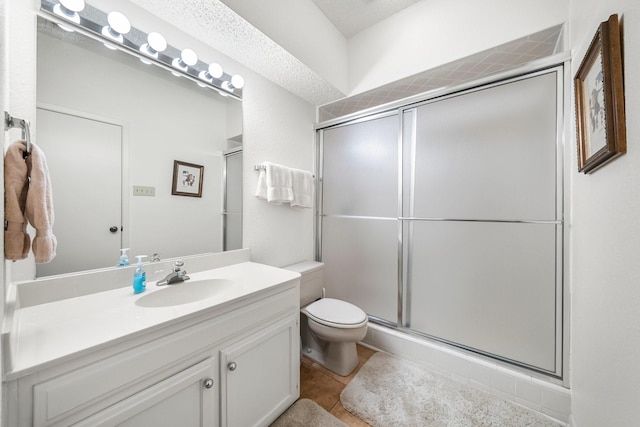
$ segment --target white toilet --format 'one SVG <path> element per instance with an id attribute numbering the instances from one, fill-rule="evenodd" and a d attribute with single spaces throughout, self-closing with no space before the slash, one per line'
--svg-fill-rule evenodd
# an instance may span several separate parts
<path id="1" fill-rule="evenodd" d="M 319 262 L 304 262 L 284 268 L 301 273 L 300 290 L 301 316 L 300 326 L 302 350 L 306 356 L 314 360 L 326 368 L 342 376 L 347 376 L 356 368 L 358 361 L 356 342 L 361 341 L 366 336 L 368 319 L 365 312 L 358 307 L 345 301 L 329 298 L 323 298 L 323 270 L 324 264 Z"/>

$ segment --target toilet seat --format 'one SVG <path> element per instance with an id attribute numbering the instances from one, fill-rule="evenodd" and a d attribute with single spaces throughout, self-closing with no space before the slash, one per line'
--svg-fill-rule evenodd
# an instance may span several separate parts
<path id="1" fill-rule="evenodd" d="M 338 328 L 358 328 L 367 324 L 368 319 L 366 313 L 358 307 L 345 301 L 329 298 L 323 298 L 308 305 L 301 310 L 313 320 L 323 325 Z"/>

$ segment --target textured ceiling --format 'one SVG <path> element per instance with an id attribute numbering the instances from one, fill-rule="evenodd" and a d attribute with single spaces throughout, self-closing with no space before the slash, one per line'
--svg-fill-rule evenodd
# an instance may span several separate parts
<path id="1" fill-rule="evenodd" d="M 561 47 L 562 25 L 553 27 L 493 48 L 394 82 L 320 107 L 319 112 L 319 121 L 324 121 L 361 111 L 437 89 L 454 86 L 469 82 L 497 73 L 518 67 L 532 61 L 553 55 Z"/>
<path id="2" fill-rule="evenodd" d="M 207 44 L 228 57 L 259 73 L 266 78 L 315 105 L 321 105 L 341 98 L 345 95 L 300 61 L 218 0 L 130 0 L 135 4 Z"/>
<path id="3" fill-rule="evenodd" d="M 421 0 L 312 0 L 322 11 L 338 30 L 347 38 L 349 38 L 370 26 L 383 20 L 417 2 Z"/>
<path id="4" fill-rule="evenodd" d="M 371 108 L 436 89 L 457 85 L 522 65 L 526 63 L 555 53 L 562 34 L 562 26 L 557 26 L 479 53 L 394 82 L 373 90 L 346 98 L 344 94 L 291 54 L 253 26 L 219 0 L 129 0 L 133 3 L 173 25 L 239 63 L 259 73 L 264 77 L 315 105 L 319 105 L 319 119 L 323 121 Z M 371 14 L 364 22 L 348 24 L 342 31 L 356 31 L 362 25 L 370 25 L 397 11 L 387 7 L 391 3 L 397 3 L 396 8 L 403 9 L 418 0 L 312 0 L 328 14 L 345 15 L 329 17 L 337 26 L 341 26 L 339 19 Z"/>

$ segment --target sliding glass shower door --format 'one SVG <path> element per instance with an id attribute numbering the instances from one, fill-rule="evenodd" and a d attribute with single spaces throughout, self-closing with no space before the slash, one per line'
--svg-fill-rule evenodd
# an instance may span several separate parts
<path id="1" fill-rule="evenodd" d="M 392 112 L 319 130 L 321 194 L 319 223 L 320 259 L 325 262 L 325 279 L 329 296 L 345 299 L 363 308 L 374 319 L 399 329 L 555 375 L 562 374 L 562 247 L 563 231 L 562 182 L 562 66 L 398 108 Z"/>
<path id="2" fill-rule="evenodd" d="M 403 192 L 410 197 L 405 223 L 411 230 L 404 242 L 409 249 L 405 265 L 405 284 L 406 288 L 405 327 L 430 336 L 547 371 L 555 371 L 556 343 L 557 258 L 561 233 L 561 212 L 558 198 L 557 167 L 557 120 L 556 73 L 546 73 L 427 103 L 407 111 L 404 117 L 415 131 L 407 134 L 405 143 L 412 146 L 412 162 L 406 173 L 410 174 L 409 187 Z"/>

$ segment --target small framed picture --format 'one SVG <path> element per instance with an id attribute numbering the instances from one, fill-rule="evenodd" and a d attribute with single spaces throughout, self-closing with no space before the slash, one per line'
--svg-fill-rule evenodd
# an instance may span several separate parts
<path id="1" fill-rule="evenodd" d="M 172 195 L 177 195 L 195 197 L 201 197 L 202 195 L 203 172 L 204 166 L 199 165 L 175 160 L 174 163 L 173 174 Z"/>
<path id="2" fill-rule="evenodd" d="M 592 173 L 610 161 L 626 152 L 626 132 L 621 41 L 618 17 L 615 13 L 606 21 L 601 23 L 578 70 L 574 79 L 575 90 L 578 160 L 578 171 L 585 173 Z"/>

